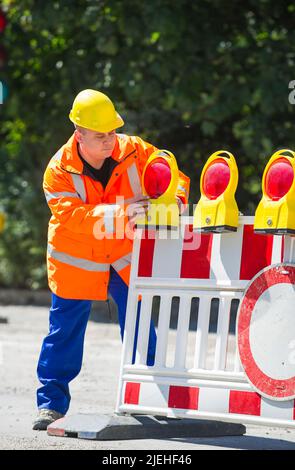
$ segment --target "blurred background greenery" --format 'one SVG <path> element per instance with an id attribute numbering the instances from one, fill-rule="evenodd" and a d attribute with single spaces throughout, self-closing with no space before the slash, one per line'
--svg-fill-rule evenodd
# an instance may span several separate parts
<path id="1" fill-rule="evenodd" d="M 7 215 L 6 228 L 0 236 L 0 285 L 36 289 L 47 287 L 45 260 L 47 222 L 50 216 L 42 191 L 43 173 L 49 159 L 69 137 L 73 130 L 68 114 L 75 95 L 84 88 L 100 89 L 111 97 L 125 120 L 124 133 L 139 135 L 159 147 L 171 150 L 177 157 L 180 168 L 191 177 L 190 203 L 196 203 L 199 196 L 199 180 L 202 167 L 211 153 L 219 149 L 230 150 L 237 159 L 240 175 L 237 199 L 240 210 L 246 214 L 253 214 L 260 195 L 260 184 L 262 172 L 268 158 L 277 148 L 294 148 L 294 106 L 289 103 L 289 82 L 295 79 L 295 5 L 292 1 L 251 0 L 240 2 L 224 0 L 122 0 L 68 0 L 47 2 L 35 0 L 3 0 L 0 5 L 6 16 L 7 26 L 0 36 L 0 44 L 6 51 L 2 56 L 0 79 L 8 85 L 8 95 L 0 110 L 0 205 Z"/>

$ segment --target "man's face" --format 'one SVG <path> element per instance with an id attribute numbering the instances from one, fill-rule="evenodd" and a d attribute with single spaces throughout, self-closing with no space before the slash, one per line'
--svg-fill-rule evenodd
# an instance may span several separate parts
<path id="1" fill-rule="evenodd" d="M 81 130 L 75 130 L 76 137 L 81 147 L 81 149 L 85 154 L 93 159 L 105 159 L 111 155 L 115 146 L 116 140 L 116 130 L 113 130 L 107 133 L 102 133 L 94 131 L 87 129 Z"/>

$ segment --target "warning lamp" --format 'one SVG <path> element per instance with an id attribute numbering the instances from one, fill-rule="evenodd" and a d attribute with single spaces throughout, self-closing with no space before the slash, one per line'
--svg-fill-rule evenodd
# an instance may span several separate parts
<path id="1" fill-rule="evenodd" d="M 283 149 L 274 153 L 267 164 L 264 171 L 262 179 L 262 190 L 263 196 L 256 210 L 254 224 L 254 231 L 257 233 L 282 235 L 290 233 L 295 235 L 295 152 L 288 149 Z"/>
<path id="2" fill-rule="evenodd" d="M 136 227 L 140 228 L 161 229 L 177 229 L 179 226 L 179 210 L 176 201 L 176 193 L 179 179 L 178 166 L 175 158 L 173 154 L 166 150 L 157 150 L 151 154 L 147 162 L 143 171 L 142 180 L 143 194 L 149 196 L 150 200 L 150 208 L 146 216 L 136 220 Z"/>
<path id="3" fill-rule="evenodd" d="M 1 33 L 5 30 L 7 23 L 6 17 L 4 13 L 0 10 L 0 33 Z"/>
<path id="4" fill-rule="evenodd" d="M 220 233 L 236 231 L 238 226 L 238 207 L 235 198 L 235 194 L 238 182 L 238 170 L 234 156 L 229 152 L 221 150 L 212 154 L 207 161 L 202 171 L 200 185 L 201 197 L 195 209 L 193 227 L 194 231 Z"/>
<path id="5" fill-rule="evenodd" d="M 209 200 L 214 200 L 222 194 L 223 194 L 228 185 L 230 178 L 230 170 L 228 164 L 224 160 L 220 159 L 216 159 L 208 168 L 204 175 L 203 183 L 203 187 L 204 193 Z"/>
<path id="6" fill-rule="evenodd" d="M 156 199 L 160 197 L 167 189 L 171 180 L 171 170 L 169 165 L 165 160 L 161 159 L 157 159 L 147 166 L 144 176 L 144 186 L 148 195 L 149 195 L 151 199 Z"/>

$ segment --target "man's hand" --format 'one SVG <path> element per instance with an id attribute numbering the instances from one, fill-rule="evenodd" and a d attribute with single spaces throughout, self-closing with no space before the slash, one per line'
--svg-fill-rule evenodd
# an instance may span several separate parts
<path id="1" fill-rule="evenodd" d="M 147 196 L 140 195 L 136 197 L 132 200 L 132 201 L 127 207 L 127 213 L 130 226 L 134 226 L 136 222 L 136 219 L 140 217 L 144 217 L 147 213 L 150 207 L 149 197 Z"/>
<path id="2" fill-rule="evenodd" d="M 146 216 L 150 207 L 149 196 L 140 195 L 132 199 L 132 202 L 129 203 L 126 210 L 128 217 L 128 221 L 131 228 L 133 230 L 136 223 L 136 219 Z M 176 195 L 176 201 L 180 214 L 181 214 L 185 207 L 181 199 Z"/>

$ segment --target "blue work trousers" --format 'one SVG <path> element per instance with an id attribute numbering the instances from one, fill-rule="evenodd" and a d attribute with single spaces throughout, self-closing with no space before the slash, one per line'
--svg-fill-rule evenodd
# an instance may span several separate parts
<path id="1" fill-rule="evenodd" d="M 92 302 L 87 300 L 64 299 L 52 293 L 52 304 L 50 309 L 49 332 L 43 342 L 38 364 L 37 372 L 38 378 L 42 385 L 37 391 L 37 402 L 38 408 L 47 408 L 65 414 L 69 407 L 71 398 L 68 384 L 79 374 L 82 365 L 84 338 Z M 116 271 L 111 267 L 109 287 L 109 292 L 117 305 L 121 336 L 123 340 L 128 292 L 128 287 Z M 156 335 L 153 322 L 151 322 L 148 348 L 147 365 L 153 366 L 156 346 Z M 134 363 L 135 357 L 140 310 L 140 301 L 138 306 L 133 358 L 132 362 Z"/>

